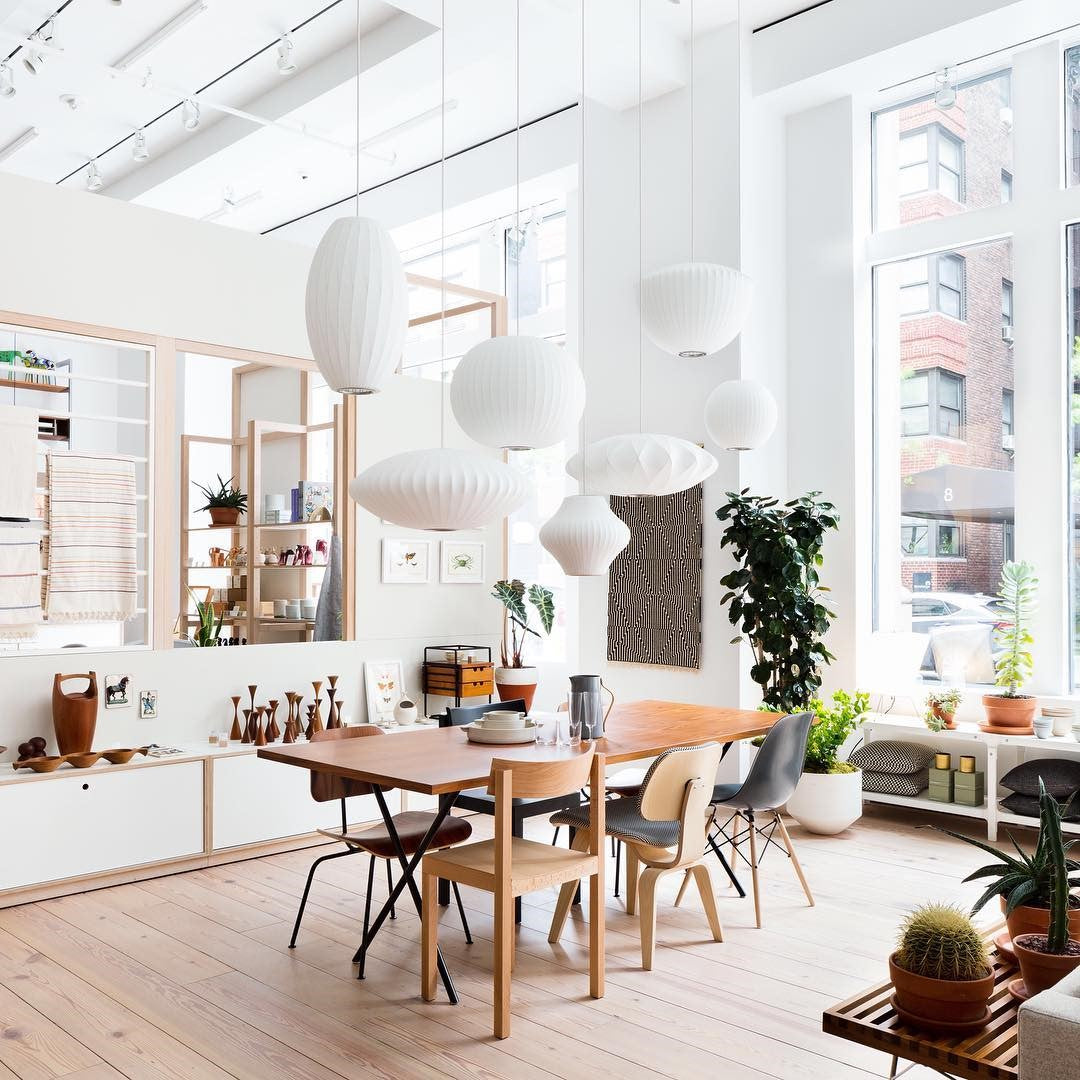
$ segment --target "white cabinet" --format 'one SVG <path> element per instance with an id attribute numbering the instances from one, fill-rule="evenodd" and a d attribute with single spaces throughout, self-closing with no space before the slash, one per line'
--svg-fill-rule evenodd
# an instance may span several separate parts
<path id="1" fill-rule="evenodd" d="M 315 803 L 310 794 L 310 774 L 307 770 L 246 755 L 220 758 L 213 763 L 213 847 L 215 851 L 236 846 L 304 834 L 319 828 L 340 826 L 340 802 Z M 373 795 L 348 800 L 349 819 L 351 823 L 378 820 L 379 812 Z"/>
<path id="2" fill-rule="evenodd" d="M 191 761 L 111 772 L 96 769 L 0 786 L 0 822 L 4 823 L 4 857 L 0 862 L 0 889 L 9 889 L 194 855 L 204 851 L 203 818 L 203 762 Z"/>

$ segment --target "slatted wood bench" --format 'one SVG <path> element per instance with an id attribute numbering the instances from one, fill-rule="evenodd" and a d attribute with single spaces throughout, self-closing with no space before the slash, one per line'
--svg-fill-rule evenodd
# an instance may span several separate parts
<path id="1" fill-rule="evenodd" d="M 995 985 L 990 1004 L 992 1019 L 986 1027 L 977 1033 L 959 1036 L 938 1035 L 909 1025 L 900 1019 L 892 1005 L 893 985 L 887 980 L 823 1012 L 823 1031 L 892 1055 L 889 1077 L 897 1076 L 898 1059 L 902 1059 L 934 1069 L 948 1076 L 978 1080 L 1016 1080 L 1018 1073 L 1017 1018 L 1019 1003 L 1008 991 L 1007 984 L 1018 977 L 1017 967 L 992 950 Z"/>

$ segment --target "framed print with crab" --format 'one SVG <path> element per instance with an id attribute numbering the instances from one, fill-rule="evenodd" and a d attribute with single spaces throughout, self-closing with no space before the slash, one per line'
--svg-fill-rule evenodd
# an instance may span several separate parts
<path id="1" fill-rule="evenodd" d="M 484 542 L 451 540 L 442 540 L 440 547 L 440 579 L 441 583 L 482 584 L 484 580 L 484 566 L 485 546 Z"/>

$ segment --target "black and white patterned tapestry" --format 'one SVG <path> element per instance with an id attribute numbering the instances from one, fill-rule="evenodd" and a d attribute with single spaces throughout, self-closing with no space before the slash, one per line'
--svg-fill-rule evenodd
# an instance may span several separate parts
<path id="1" fill-rule="evenodd" d="M 702 517 L 702 486 L 664 497 L 611 497 L 611 509 L 629 528 L 632 536 L 627 547 L 616 557 L 609 571 L 607 657 L 609 661 L 698 669 L 701 639 Z"/>

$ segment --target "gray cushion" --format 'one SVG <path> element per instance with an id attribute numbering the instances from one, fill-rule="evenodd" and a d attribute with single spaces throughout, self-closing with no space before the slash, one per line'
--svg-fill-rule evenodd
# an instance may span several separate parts
<path id="1" fill-rule="evenodd" d="M 999 805 L 1010 812 L 1020 815 L 1038 819 L 1040 815 L 1040 805 L 1037 797 L 1015 792 L 1000 801 Z M 1063 816 L 1063 820 L 1074 822 L 1080 820 L 1080 798 L 1076 798 L 1071 804 L 1068 810 Z"/>
<path id="2" fill-rule="evenodd" d="M 933 761 L 936 751 L 932 747 L 919 743 L 885 740 L 873 740 L 858 747 L 849 757 L 849 762 L 858 768 L 872 773 L 905 775 L 915 773 L 928 768 Z"/>
<path id="3" fill-rule="evenodd" d="M 666 848 L 678 844 L 680 824 L 679 820 L 667 821 L 654 821 L 644 818 L 639 811 L 637 799 L 623 798 L 605 802 L 605 830 L 607 834 L 638 841 L 652 846 Z M 590 806 L 586 805 L 561 811 L 553 815 L 550 820 L 553 825 L 565 825 L 581 830 L 588 829 L 590 822 Z"/>
<path id="4" fill-rule="evenodd" d="M 862 789 L 865 791 L 912 797 L 917 796 L 929 787 L 929 770 L 924 768 L 917 772 L 905 774 L 875 772 L 864 770 L 862 776 Z"/>
<path id="5" fill-rule="evenodd" d="M 1049 794 L 1060 800 L 1067 799 L 1080 788 L 1080 760 L 1061 758 L 1040 758 L 1024 762 L 1010 770 L 1000 781 L 1001 785 L 1014 792 L 1024 795 L 1039 797 L 1039 778 L 1041 777 Z"/>

